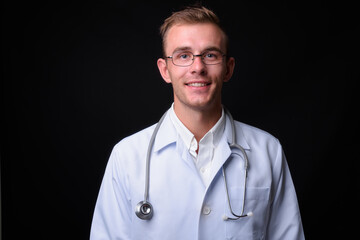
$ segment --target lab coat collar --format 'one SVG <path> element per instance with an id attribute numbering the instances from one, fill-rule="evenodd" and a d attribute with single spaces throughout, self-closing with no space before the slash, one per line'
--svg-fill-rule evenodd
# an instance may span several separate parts
<path id="1" fill-rule="evenodd" d="M 165 118 L 162 123 L 159 129 L 154 143 L 153 150 L 155 153 L 168 145 L 177 141 L 177 133 L 175 128 L 172 123 L 169 115 L 169 111 L 167 111 Z"/>
<path id="2" fill-rule="evenodd" d="M 153 150 L 154 151 L 156 152 L 160 150 L 168 145 L 177 141 L 178 137 L 177 132 L 171 121 L 169 114 L 169 111 L 168 111 L 163 122 L 160 127 L 154 143 Z M 247 142 L 244 134 L 242 129 L 236 121 L 235 120 L 236 132 L 236 140 L 237 144 L 238 144 L 246 150 L 250 150 L 250 147 Z M 225 126 L 224 133 L 226 137 L 228 144 L 230 144 L 232 140 L 232 132 L 230 119 L 226 114 L 226 121 Z"/>
<path id="3" fill-rule="evenodd" d="M 237 144 L 238 144 L 245 150 L 249 150 L 251 149 L 249 145 L 246 140 L 245 136 L 242 129 L 239 125 L 237 121 L 235 121 L 234 124 L 235 124 L 236 138 L 235 140 Z M 226 115 L 225 133 L 224 131 L 224 133 L 227 139 L 228 144 L 231 144 L 232 142 L 232 131 L 230 119 L 228 115 Z"/>

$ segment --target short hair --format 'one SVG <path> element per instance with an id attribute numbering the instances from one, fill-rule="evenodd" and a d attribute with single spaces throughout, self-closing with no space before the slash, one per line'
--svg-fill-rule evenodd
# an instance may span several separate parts
<path id="1" fill-rule="evenodd" d="M 228 50 L 228 38 L 226 33 L 223 28 L 220 24 L 220 20 L 214 12 L 207 8 L 199 5 L 200 6 L 190 6 L 186 7 L 182 10 L 175 12 L 173 12 L 171 16 L 166 19 L 160 28 L 160 33 L 162 40 L 162 44 L 163 54 L 165 57 L 165 40 L 168 32 L 171 27 L 178 24 L 186 24 L 207 23 L 211 23 L 219 27 L 223 34 L 225 39 L 226 50 Z"/>

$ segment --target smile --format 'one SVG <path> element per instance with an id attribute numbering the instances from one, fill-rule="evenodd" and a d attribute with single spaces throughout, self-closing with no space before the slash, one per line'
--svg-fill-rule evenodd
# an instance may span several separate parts
<path id="1" fill-rule="evenodd" d="M 201 83 L 195 82 L 197 83 L 190 83 L 186 84 L 187 86 L 196 87 L 202 87 L 210 85 L 210 83 Z"/>

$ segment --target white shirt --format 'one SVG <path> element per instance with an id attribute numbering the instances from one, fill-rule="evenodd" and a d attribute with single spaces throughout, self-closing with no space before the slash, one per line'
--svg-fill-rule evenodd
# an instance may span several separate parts
<path id="1" fill-rule="evenodd" d="M 222 114 L 220 118 L 217 122 L 203 137 L 198 143 L 194 135 L 186 127 L 180 120 L 177 116 L 174 110 L 174 103 L 170 110 L 170 118 L 176 130 L 192 157 L 200 175 L 206 187 L 210 186 L 209 185 L 209 180 L 213 158 L 217 149 L 218 144 L 224 132 L 225 126 L 225 122 L 224 111 L 222 108 Z M 199 148 L 198 154 L 195 152 Z"/>

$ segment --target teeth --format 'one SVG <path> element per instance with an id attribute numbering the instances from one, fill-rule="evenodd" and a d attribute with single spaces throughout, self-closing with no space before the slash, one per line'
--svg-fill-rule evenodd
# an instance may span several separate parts
<path id="1" fill-rule="evenodd" d="M 205 83 L 191 83 L 187 85 L 189 86 L 198 87 L 202 87 L 208 85 Z"/>

